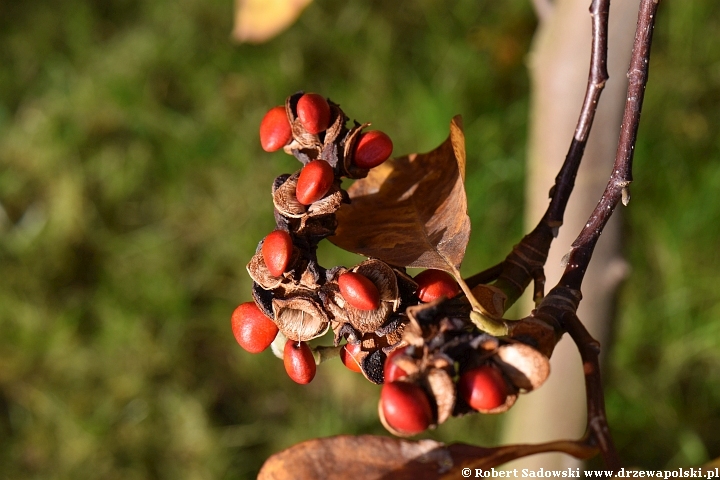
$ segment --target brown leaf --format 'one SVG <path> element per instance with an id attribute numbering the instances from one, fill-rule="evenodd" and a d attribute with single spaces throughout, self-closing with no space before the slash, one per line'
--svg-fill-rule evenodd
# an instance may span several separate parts
<path id="1" fill-rule="evenodd" d="M 283 31 L 295 22 L 302 11 L 312 0 L 235 0 L 235 20 L 232 34 L 234 39 L 239 42 L 261 43 L 269 40 Z"/>
<path id="2" fill-rule="evenodd" d="M 449 138 L 436 149 L 426 154 L 414 154 L 389 160 L 371 170 L 367 177 L 354 183 L 348 190 L 352 201 L 350 205 L 343 205 L 337 213 L 339 225 L 335 236 L 328 237 L 332 242 L 345 250 L 380 259 L 392 265 L 407 267 L 435 268 L 451 272 L 461 264 L 469 238 L 470 222 L 467 212 L 467 200 L 464 187 L 465 163 L 465 148 L 460 115 L 452 119 Z"/>
<path id="3" fill-rule="evenodd" d="M 387 437 L 365 435 L 361 436 L 340 436 L 309 440 L 289 448 L 272 456 L 266 461 L 258 475 L 258 480 L 346 480 L 351 477 L 366 480 L 404 480 L 457 479 L 462 477 L 461 472 L 463 468 L 470 468 L 474 477 L 476 467 L 485 470 L 528 455 L 551 451 L 561 451 L 580 458 L 588 458 L 597 452 L 597 448 L 584 446 L 574 442 L 562 441 L 536 445 L 514 445 L 486 448 L 462 444 L 445 445 L 429 439 L 413 441 Z"/>

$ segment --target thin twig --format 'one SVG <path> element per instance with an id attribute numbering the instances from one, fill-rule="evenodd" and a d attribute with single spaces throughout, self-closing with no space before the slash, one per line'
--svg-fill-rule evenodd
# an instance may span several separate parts
<path id="1" fill-rule="evenodd" d="M 524 237 L 521 241 L 505 259 L 503 272 L 495 284 L 508 295 L 508 307 L 519 298 L 532 280 L 536 282 L 535 296 L 538 301 L 542 298 L 544 287 L 544 267 L 551 244 L 563 222 L 564 214 L 586 146 L 597 108 L 599 99 L 608 78 L 607 67 L 607 52 L 609 0 L 593 0 L 590 9 L 592 24 L 592 46 L 588 82 L 576 129 L 564 162 L 550 191 L 551 201 L 545 214 L 534 230 Z"/>
<path id="2" fill-rule="evenodd" d="M 587 410 L 587 432 L 589 436 L 598 446 L 605 462 L 606 468 L 616 471 L 620 469 L 621 464 L 610 433 L 605 412 L 604 396 L 600 371 L 599 355 L 600 351 L 600 344 L 590 334 L 575 314 L 563 316 L 562 325 L 572 338 L 576 345 L 581 356 L 585 378 Z"/>
<path id="3" fill-rule="evenodd" d="M 610 179 L 600 200 L 585 226 L 572 245 L 567 260 L 567 265 L 559 284 L 573 289 L 580 290 L 583 278 L 597 242 L 604 228 L 620 201 L 626 206 L 629 201 L 629 186 L 632 181 L 632 162 L 648 73 L 650 51 L 656 11 L 660 0 L 642 0 L 628 76 L 628 91 L 615 161 Z"/>

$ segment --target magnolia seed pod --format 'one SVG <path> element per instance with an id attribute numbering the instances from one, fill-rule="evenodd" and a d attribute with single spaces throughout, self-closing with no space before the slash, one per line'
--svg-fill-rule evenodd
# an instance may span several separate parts
<path id="1" fill-rule="evenodd" d="M 274 298 L 272 302 L 275 322 L 280 330 L 289 340 L 298 341 L 308 341 L 323 335 L 329 327 L 329 320 L 325 311 L 321 307 L 317 301 L 310 297 L 302 295 L 299 295 L 287 298 Z"/>
<path id="2" fill-rule="evenodd" d="M 539 388 L 545 381 L 548 377 L 550 372 L 550 364 L 548 358 L 531 346 L 518 342 L 499 346 L 495 360 L 503 371 L 517 388 L 526 391 L 530 391 Z"/>

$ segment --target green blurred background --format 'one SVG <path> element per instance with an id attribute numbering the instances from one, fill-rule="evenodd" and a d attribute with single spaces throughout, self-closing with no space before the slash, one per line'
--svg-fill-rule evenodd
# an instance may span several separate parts
<path id="1" fill-rule="evenodd" d="M 69 0 L 0 3 L 0 479 L 252 479 L 269 454 L 308 438 L 344 433 L 384 433 L 376 417 L 378 389 L 337 362 L 322 365 L 310 386 L 295 386 L 271 353 L 247 354 L 236 345 L 228 321 L 234 306 L 251 298 L 245 266 L 260 239 L 274 227 L 269 189 L 275 175 L 299 168 L 291 156 L 262 152 L 256 133 L 264 112 L 298 89 L 319 92 L 340 103 L 350 116 L 391 134 L 398 154 L 429 150 L 446 138 L 450 117 L 463 114 L 467 134 L 469 207 L 474 229 L 463 272 L 469 274 L 500 260 L 521 237 L 528 99 L 526 56 L 536 23 L 529 1 L 419 0 L 404 2 L 316 0 L 290 29 L 263 46 L 236 45 L 230 40 L 233 4 L 228 0 Z M 650 467 L 692 465 L 720 454 L 720 257 L 718 253 L 720 170 L 720 1 L 662 2 L 656 31 L 650 79 L 637 149 L 633 201 L 626 213 L 626 253 L 633 270 L 621 292 L 617 327 L 606 376 L 610 422 L 626 464 Z M 425 437 L 488 444 L 496 442 L 499 419 L 475 416 L 450 421 Z M 322 265 L 355 264 L 357 258 L 326 245 L 321 252 Z"/>

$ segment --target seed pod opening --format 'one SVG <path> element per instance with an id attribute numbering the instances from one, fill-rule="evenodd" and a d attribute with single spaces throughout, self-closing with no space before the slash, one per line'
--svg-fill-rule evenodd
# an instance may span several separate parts
<path id="1" fill-rule="evenodd" d="M 539 388 L 545 381 L 548 377 L 550 372 L 550 364 L 548 358 L 538 351 L 530 346 L 522 343 L 517 342 L 499 346 L 495 360 L 502 369 L 505 374 L 509 377 L 515 386 L 524 391 L 530 391 Z"/>
<path id="2" fill-rule="evenodd" d="M 308 341 L 323 335 L 329 329 L 329 320 L 325 312 L 314 299 L 304 296 L 297 296 L 283 299 L 277 298 L 273 299 L 273 309 L 275 321 L 278 327 L 289 340 L 300 341 Z"/>

